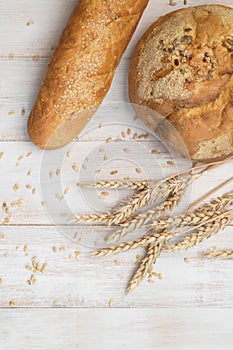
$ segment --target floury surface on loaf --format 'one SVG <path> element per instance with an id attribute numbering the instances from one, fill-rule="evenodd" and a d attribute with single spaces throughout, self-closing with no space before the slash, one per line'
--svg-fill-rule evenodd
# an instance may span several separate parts
<path id="1" fill-rule="evenodd" d="M 28 121 L 28 132 L 31 139 L 38 147 L 49 149 L 55 149 L 63 146 L 70 142 L 86 125 L 101 103 L 110 87 L 116 68 L 134 32 L 142 14 L 149 0 L 80 0 L 63 32 L 49 65 L 37 99 Z"/>
<path id="2" fill-rule="evenodd" d="M 157 111 L 173 124 L 184 141 L 193 160 L 200 161 L 208 161 L 225 157 L 233 154 L 233 8 L 217 5 L 204 5 L 179 10 L 168 14 L 158 19 L 148 30 L 140 40 L 134 54 L 131 64 L 129 76 L 129 92 L 131 102 Z M 145 114 L 142 118 L 152 129 L 156 129 L 156 122 Z"/>

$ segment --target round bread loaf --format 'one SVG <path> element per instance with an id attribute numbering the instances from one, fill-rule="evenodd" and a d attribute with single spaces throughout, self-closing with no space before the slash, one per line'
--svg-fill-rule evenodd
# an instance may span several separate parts
<path id="1" fill-rule="evenodd" d="M 141 39 L 138 44 L 131 62 L 129 77 L 129 94 L 132 104 L 140 105 L 155 110 L 172 123 L 184 141 L 193 160 L 197 161 L 206 162 L 226 157 L 233 154 L 233 8 L 219 5 L 205 5 L 182 9 L 168 14 L 158 19 L 147 31 Z M 149 127 L 155 130 L 157 121 L 152 118 L 148 112 L 139 115 Z"/>

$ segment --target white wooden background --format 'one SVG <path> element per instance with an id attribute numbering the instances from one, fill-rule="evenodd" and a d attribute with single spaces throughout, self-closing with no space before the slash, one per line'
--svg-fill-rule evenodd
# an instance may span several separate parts
<path id="1" fill-rule="evenodd" d="M 126 297 L 124 293 L 127 282 L 135 266 L 135 257 L 140 251 L 98 260 L 90 257 L 93 246 L 101 246 L 109 230 L 101 226 L 77 225 L 68 226 L 67 222 L 72 216 L 72 212 L 82 212 L 103 208 L 98 196 L 87 191 L 81 194 L 75 184 L 80 176 L 81 180 L 93 179 L 97 165 L 101 168 L 97 178 L 111 179 L 110 171 L 117 168 L 116 178 L 127 176 L 134 178 L 151 177 L 174 171 L 167 163 L 170 157 L 152 135 L 132 144 L 132 134 L 143 132 L 143 124 L 132 119 L 118 119 L 110 113 L 99 112 L 77 142 L 72 147 L 72 158 L 64 157 L 64 153 L 45 154 L 30 143 L 26 130 L 26 121 L 39 87 L 52 50 L 67 19 L 77 0 L 0 0 L 0 172 L 1 176 L 0 195 L 0 205 L 6 202 L 11 212 L 9 220 L 5 212 L 1 211 L 0 245 L 0 350 L 43 349 L 49 350 L 72 349 L 167 349 L 232 349 L 233 335 L 233 261 L 211 260 L 204 259 L 202 255 L 210 246 L 233 249 L 232 227 L 228 227 L 219 235 L 188 252 L 179 252 L 161 256 L 155 269 L 163 274 L 163 279 L 150 284 L 145 281 L 132 295 Z M 177 0 L 177 6 L 171 8 L 166 0 L 151 0 L 131 43 L 120 64 L 110 91 L 105 100 L 106 106 L 112 106 L 114 102 L 122 101 L 127 102 L 127 72 L 131 55 L 138 39 L 145 30 L 158 16 L 183 6 L 182 1 Z M 189 193 L 187 200 L 195 199 L 232 175 L 232 165 L 228 164 L 198 181 Z M 118 159 L 104 163 L 104 155 L 117 158 L 114 147 L 104 141 L 109 136 L 121 139 L 117 144 L 119 153 L 125 147 L 132 148 L 132 155 L 123 162 L 121 152 Z M 48 263 L 45 274 L 35 274 L 37 283 L 30 285 L 26 284 L 32 273 L 25 267 L 35 255 L 41 266 Z M 119 198 L 118 192 L 113 192 L 106 200 L 105 207 L 111 207 Z M 61 190 L 46 208 L 40 203 L 55 190 Z M 43 174 L 53 172 L 53 177 L 45 185 L 40 180 L 42 166 Z M 125 139 L 120 132 L 130 126 L 133 131 Z M 153 159 L 146 156 L 154 148 L 160 152 Z M 68 186 L 72 191 L 61 201 L 62 191 Z M 188 0 L 188 6 L 210 2 Z M 55 173 L 65 158 L 61 176 Z M 72 168 L 75 162 L 82 169 L 77 174 Z M 135 173 L 135 166 L 142 166 L 142 175 Z M 233 0 L 224 0 L 224 4 L 231 6 Z M 76 250 L 81 251 L 80 260 L 76 259 Z M 189 265 L 183 261 L 185 257 L 190 259 Z"/>

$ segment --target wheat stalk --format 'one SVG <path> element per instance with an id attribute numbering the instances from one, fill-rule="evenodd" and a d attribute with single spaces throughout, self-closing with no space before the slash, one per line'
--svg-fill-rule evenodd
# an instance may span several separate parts
<path id="1" fill-rule="evenodd" d="M 211 252 L 204 254 L 205 257 L 210 258 L 215 258 L 232 259 L 233 257 L 233 250 L 222 250 L 218 251 Z"/>
<path id="2" fill-rule="evenodd" d="M 145 258 L 141 261 L 141 262 L 139 267 L 134 274 L 129 283 L 127 289 L 127 294 L 131 293 L 141 282 L 147 274 L 151 266 L 155 263 L 161 252 L 164 242 L 162 239 L 161 241 L 156 243 L 157 244 L 149 245 L 147 251 Z"/>

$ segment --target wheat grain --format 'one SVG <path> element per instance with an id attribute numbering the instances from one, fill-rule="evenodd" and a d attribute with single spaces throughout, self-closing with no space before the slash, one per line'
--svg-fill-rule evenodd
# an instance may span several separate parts
<path id="1" fill-rule="evenodd" d="M 215 258 L 232 259 L 233 257 L 233 250 L 222 250 L 218 251 L 211 252 L 204 254 L 205 257 L 210 258 Z"/>
<path id="2" fill-rule="evenodd" d="M 155 263 L 161 252 L 162 247 L 164 243 L 164 240 L 160 240 L 162 241 L 156 243 L 156 244 L 149 245 L 147 251 L 145 258 L 141 261 L 140 265 L 131 279 L 127 288 L 127 294 L 131 293 L 141 282 L 147 274 L 151 266 Z"/>

